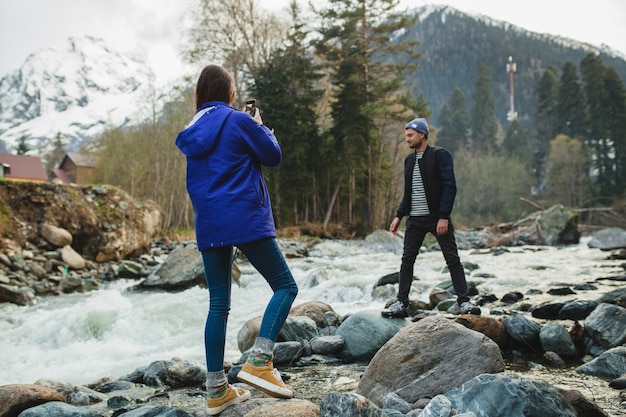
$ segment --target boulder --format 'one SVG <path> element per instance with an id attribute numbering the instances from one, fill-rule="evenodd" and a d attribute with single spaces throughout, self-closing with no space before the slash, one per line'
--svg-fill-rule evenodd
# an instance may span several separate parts
<path id="1" fill-rule="evenodd" d="M 498 345 L 483 334 L 471 330 L 440 315 L 435 315 L 423 319 L 402 329 L 381 348 L 371 360 L 359 383 L 357 392 L 379 405 L 387 393 L 394 392 L 406 401 L 413 402 L 426 397 L 431 398 L 458 386 L 476 376 L 485 373 L 503 372 L 504 362 Z"/>
<path id="2" fill-rule="evenodd" d="M 63 261 L 69 268 L 74 269 L 81 269 L 85 268 L 86 263 L 84 258 L 74 250 L 71 246 L 67 245 L 61 249 L 61 257 Z"/>
<path id="3" fill-rule="evenodd" d="M 340 336 L 344 339 L 344 346 L 342 354 L 343 359 L 348 362 L 366 362 L 370 360 L 382 346 L 398 332 L 401 328 L 405 327 L 409 322 L 405 319 L 388 319 L 381 316 L 380 311 L 363 310 L 356 313 L 347 318 L 337 329 L 336 334 Z"/>
<path id="4" fill-rule="evenodd" d="M 7 417 L 17 417 L 22 411 L 32 407 L 52 401 L 62 402 L 66 401 L 63 395 L 57 391 L 51 388 L 34 384 L 12 384 L 0 386 L 0 416 Z"/>
<path id="5" fill-rule="evenodd" d="M 19 287 L 0 283 L 0 303 L 4 302 L 8 302 L 19 305 L 23 306 L 29 304 L 35 297 L 35 292 L 29 287 Z"/>
<path id="6" fill-rule="evenodd" d="M 544 210 L 536 212 L 524 218 L 512 223 L 506 223 L 487 227 L 482 231 L 486 238 L 486 244 L 491 247 L 496 246 L 546 245 L 574 244 L 579 242 L 580 236 L 578 229 L 578 218 L 577 214 L 561 205 L 556 205 Z"/>
<path id="7" fill-rule="evenodd" d="M 173 249 L 167 258 L 159 268 L 148 276 L 145 280 L 135 287 L 139 289 L 177 291 L 181 291 L 196 286 L 200 286 L 206 288 L 206 283 L 203 260 L 195 242 L 189 242 L 186 244 L 179 245 Z"/>
<path id="8" fill-rule="evenodd" d="M 44 239 L 53 245 L 60 248 L 71 244 L 73 239 L 71 234 L 66 230 L 62 228 L 52 225 L 48 223 L 44 223 L 41 225 L 40 232 Z"/>
<path id="9" fill-rule="evenodd" d="M 610 349 L 604 352 L 592 360 L 576 368 L 576 371 L 584 374 L 597 376 L 603 378 L 617 378 L 626 373 L 626 347 L 622 346 L 618 346 Z"/>
<path id="10" fill-rule="evenodd" d="M 454 319 L 454 321 L 470 329 L 483 334 L 491 339 L 499 346 L 501 350 L 506 350 L 509 346 L 510 340 L 502 319 L 487 316 L 467 315 L 460 315 Z"/>
<path id="11" fill-rule="evenodd" d="M 608 228 L 597 231 L 593 234 L 591 239 L 588 243 L 589 248 L 597 248 L 603 250 L 611 250 L 621 248 L 626 248 L 626 230 L 619 228 Z"/>
<path id="12" fill-rule="evenodd" d="M 56 416 L 79 417 L 100 417 L 98 414 L 83 408 L 61 402 L 48 402 L 28 409 L 19 414 L 19 417 L 47 417 Z"/>
<path id="13" fill-rule="evenodd" d="M 306 316 L 310 318 L 315 322 L 317 327 L 322 328 L 327 326 L 327 323 L 325 321 L 325 314 L 328 312 L 334 312 L 333 308 L 329 304 L 319 301 L 309 301 L 298 305 L 292 308 L 289 314 L 291 316 Z"/>
<path id="14" fill-rule="evenodd" d="M 568 404 L 563 396 L 556 389 L 546 382 L 523 378 L 517 375 L 504 373 L 493 375 L 480 375 L 475 377 L 461 386 L 445 393 L 446 397 L 451 401 L 453 407 L 460 412 L 472 412 L 478 417 L 524 417 L 531 416 L 554 417 L 577 417 L 575 410 Z"/>
<path id="15" fill-rule="evenodd" d="M 600 303 L 589 315 L 585 321 L 585 334 L 589 336 L 594 342 L 608 349 L 617 346 L 621 345 L 626 342 L 626 308 L 608 303 Z"/>

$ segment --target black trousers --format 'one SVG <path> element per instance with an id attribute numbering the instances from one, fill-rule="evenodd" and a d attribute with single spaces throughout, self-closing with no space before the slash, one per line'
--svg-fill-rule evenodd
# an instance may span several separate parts
<path id="1" fill-rule="evenodd" d="M 448 233 L 441 236 L 436 233 L 436 229 L 438 218 L 434 216 L 408 216 L 406 223 L 406 227 L 401 267 L 399 277 L 399 290 L 397 298 L 406 305 L 408 304 L 410 291 L 414 273 L 414 264 L 426 234 L 429 233 L 436 237 L 451 275 L 452 283 L 457 296 L 457 301 L 460 305 L 462 302 L 469 301 L 467 284 L 463 267 L 461 263 L 455 238 L 453 226 L 451 220 L 449 223 Z"/>

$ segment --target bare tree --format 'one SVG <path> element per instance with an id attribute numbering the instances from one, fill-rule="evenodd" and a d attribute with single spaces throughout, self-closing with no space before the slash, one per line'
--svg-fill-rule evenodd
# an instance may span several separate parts
<path id="1" fill-rule="evenodd" d="M 189 41 L 183 56 L 186 61 L 201 68 L 210 63 L 223 65 L 236 76 L 237 90 L 244 93 L 248 83 L 256 78 L 260 70 L 268 61 L 272 52 L 280 46 L 286 38 L 291 23 L 281 19 L 275 14 L 259 9 L 254 0 L 197 0 L 198 7 L 192 8 L 195 19 L 187 34 Z"/>

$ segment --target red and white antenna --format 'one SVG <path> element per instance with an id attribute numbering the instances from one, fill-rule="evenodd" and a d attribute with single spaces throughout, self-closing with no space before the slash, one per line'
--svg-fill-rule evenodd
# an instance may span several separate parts
<path id="1" fill-rule="evenodd" d="M 516 63 L 512 62 L 512 56 L 508 56 L 507 71 L 509 75 L 510 87 L 510 109 L 507 115 L 507 120 L 512 121 L 517 119 L 517 114 L 514 108 L 514 79 L 513 75 L 516 71 Z"/>

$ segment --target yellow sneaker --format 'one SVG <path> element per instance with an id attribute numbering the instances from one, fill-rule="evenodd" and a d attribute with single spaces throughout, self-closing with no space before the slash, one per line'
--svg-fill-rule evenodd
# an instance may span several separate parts
<path id="1" fill-rule="evenodd" d="M 279 398 L 293 398 L 294 394 L 292 390 L 285 385 L 278 371 L 273 368 L 273 364 L 271 360 L 267 366 L 255 366 L 246 362 L 237 376 L 239 380 L 256 388 L 271 396 Z"/>
<path id="2" fill-rule="evenodd" d="M 244 401 L 250 398 L 251 396 L 250 392 L 246 390 L 228 385 L 227 389 L 224 395 L 220 397 L 216 398 L 207 398 L 207 414 L 212 416 L 220 413 L 230 406 Z"/>

